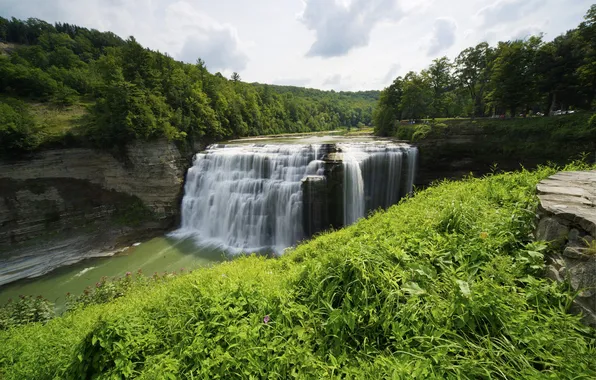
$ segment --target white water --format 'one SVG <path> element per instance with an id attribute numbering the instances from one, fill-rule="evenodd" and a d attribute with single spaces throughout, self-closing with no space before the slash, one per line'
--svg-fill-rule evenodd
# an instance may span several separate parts
<path id="1" fill-rule="evenodd" d="M 341 144 L 340 148 L 344 153 L 344 224 L 349 225 L 366 216 L 367 212 L 380 208 L 386 208 L 396 203 L 404 196 L 412 192 L 417 158 L 417 149 L 413 147 L 390 144 L 355 143 L 353 144 Z M 402 173 L 404 160 L 408 160 L 406 173 Z"/>
<path id="2" fill-rule="evenodd" d="M 209 147 L 207 151 L 196 155 L 193 166 L 188 170 L 182 207 L 182 226 L 174 235 L 193 236 L 199 244 L 216 246 L 232 253 L 270 251 L 281 254 L 283 250 L 304 238 L 302 203 L 302 179 L 310 175 L 324 175 L 322 156 L 327 153 L 319 145 L 256 145 L 216 146 Z M 406 145 L 372 144 L 339 144 L 344 160 L 344 224 L 350 224 L 364 216 L 368 210 L 393 204 L 399 200 L 401 183 L 402 158 L 407 155 L 415 158 L 416 150 Z M 416 161 L 409 158 L 405 188 L 411 191 Z"/>

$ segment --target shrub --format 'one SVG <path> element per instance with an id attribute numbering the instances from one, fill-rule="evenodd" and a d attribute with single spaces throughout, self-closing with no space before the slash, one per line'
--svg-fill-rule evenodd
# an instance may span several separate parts
<path id="1" fill-rule="evenodd" d="M 39 138 L 36 134 L 36 126 L 30 113 L 28 112 L 27 107 L 23 102 L 12 100 L 8 102 L 0 100 L 0 142 L 0 156 L 9 156 L 13 153 L 21 153 L 35 149 L 39 143 Z"/>
<path id="2" fill-rule="evenodd" d="M 0 330 L 5 330 L 12 327 L 37 322 L 46 322 L 54 317 L 54 311 L 53 304 L 47 300 L 41 297 L 24 296 L 20 296 L 16 302 L 11 300 L 5 305 L 0 308 Z"/>

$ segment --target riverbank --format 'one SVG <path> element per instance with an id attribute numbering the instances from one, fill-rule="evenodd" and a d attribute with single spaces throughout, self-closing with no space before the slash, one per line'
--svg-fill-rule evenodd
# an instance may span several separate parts
<path id="1" fill-rule="evenodd" d="M 544 169 L 441 184 L 425 190 L 385 212 L 380 212 L 345 229 L 321 235 L 274 260 L 251 256 L 201 270 L 131 293 L 115 302 L 79 309 L 44 325 L 36 324 L 0 332 L 0 374 L 7 379 L 38 378 L 79 378 L 101 373 L 105 376 L 227 378 L 261 374 L 281 378 L 294 376 L 318 378 L 339 377 L 374 378 L 400 377 L 473 378 L 593 378 L 596 374 L 596 333 L 567 312 L 573 294 L 567 287 L 542 279 L 546 246 L 528 238 L 535 227 L 536 184 L 556 171 Z"/>

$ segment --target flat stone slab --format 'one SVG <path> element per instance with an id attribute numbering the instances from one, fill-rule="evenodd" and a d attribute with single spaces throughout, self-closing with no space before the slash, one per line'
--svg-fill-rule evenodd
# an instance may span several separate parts
<path id="1" fill-rule="evenodd" d="M 542 212 L 581 227 L 592 236 L 596 236 L 596 170 L 591 171 L 573 172 L 560 172 L 540 182 L 537 187 L 538 195 L 540 202 L 540 208 Z"/>

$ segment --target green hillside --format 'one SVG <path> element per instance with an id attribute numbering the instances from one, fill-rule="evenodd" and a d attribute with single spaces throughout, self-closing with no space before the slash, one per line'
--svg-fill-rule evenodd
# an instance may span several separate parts
<path id="1" fill-rule="evenodd" d="M 9 157 L 52 144 L 83 144 L 106 148 L 120 147 L 133 139 L 149 139 L 164 136 L 172 140 L 187 141 L 213 141 L 242 136 L 332 130 L 341 127 L 356 127 L 371 124 L 373 108 L 380 92 L 373 91 L 352 93 L 303 89 L 295 87 L 243 83 L 235 72 L 229 80 L 219 73 L 211 74 L 199 56 L 195 65 L 176 61 L 167 55 L 144 48 L 132 36 L 125 40 L 109 32 L 101 32 L 67 24 L 50 24 L 33 18 L 25 21 L 0 18 L 0 154 Z"/>

